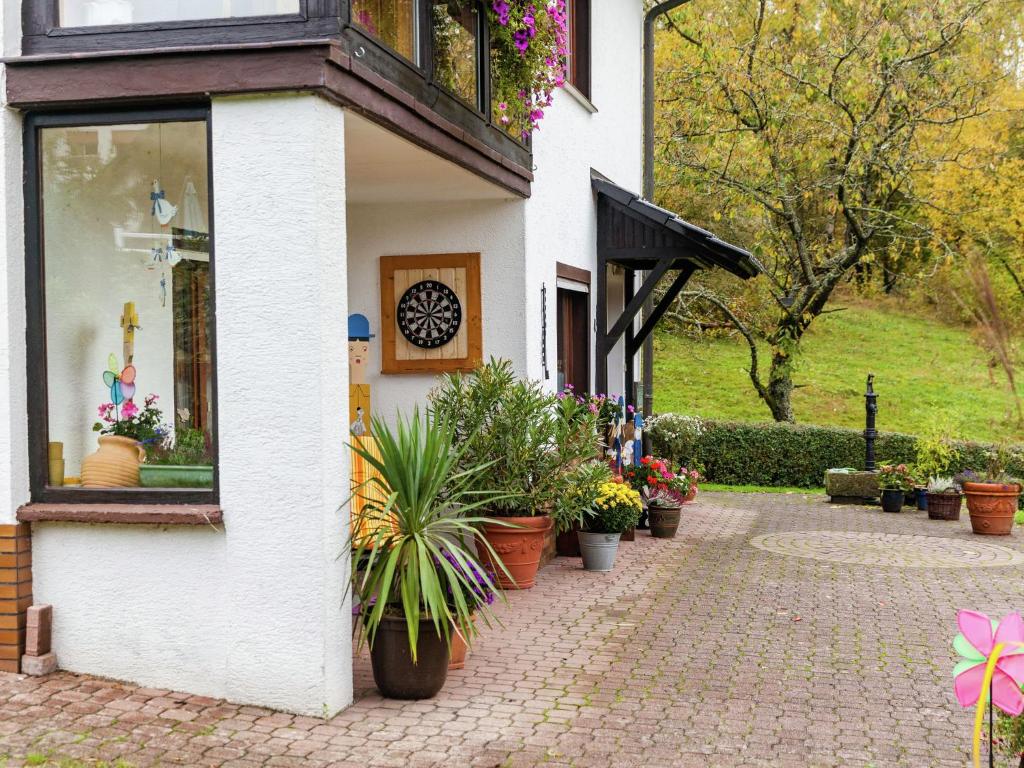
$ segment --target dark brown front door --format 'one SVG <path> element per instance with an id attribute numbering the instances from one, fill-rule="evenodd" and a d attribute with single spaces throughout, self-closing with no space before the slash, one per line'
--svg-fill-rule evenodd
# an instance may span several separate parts
<path id="1" fill-rule="evenodd" d="M 589 295 L 584 292 L 558 287 L 557 300 L 558 345 L 557 351 L 558 383 L 560 390 L 570 385 L 577 391 L 582 393 L 589 391 L 589 348 L 590 344 Z"/>

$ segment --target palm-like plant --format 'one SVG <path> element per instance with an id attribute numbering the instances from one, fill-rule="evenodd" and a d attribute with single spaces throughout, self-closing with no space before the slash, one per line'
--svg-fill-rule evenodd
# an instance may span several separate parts
<path id="1" fill-rule="evenodd" d="M 395 430 L 374 416 L 371 430 L 377 444 L 377 455 L 356 443 L 352 448 L 377 471 L 368 481 L 380 493 L 364 494 L 367 499 L 354 530 L 363 531 L 353 543 L 352 586 L 364 609 L 361 624 L 370 647 L 385 616 L 405 615 L 412 660 L 416 662 L 421 619 L 428 618 L 449 647 L 453 623 L 466 638 L 476 633 L 471 617 L 476 610 L 489 611 L 481 592 L 494 589 L 494 583 L 465 541 L 474 537 L 476 525 L 493 521 L 473 514 L 500 499 L 497 493 L 480 490 L 479 474 L 487 470 L 487 464 L 461 470 L 462 451 L 455 447 L 450 426 L 429 416 L 421 416 L 417 409 L 410 418 L 399 416 Z M 477 538 L 477 547 L 491 546 Z M 473 583 L 482 578 L 486 584 Z"/>

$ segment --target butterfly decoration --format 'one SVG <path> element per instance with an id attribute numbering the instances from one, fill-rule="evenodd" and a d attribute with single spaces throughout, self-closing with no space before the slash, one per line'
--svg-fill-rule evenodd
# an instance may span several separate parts
<path id="1" fill-rule="evenodd" d="M 135 380 L 136 376 L 136 368 L 130 363 L 123 368 L 119 367 L 116 355 L 111 353 L 108 358 L 108 368 L 103 373 L 104 384 L 110 388 L 111 401 L 115 406 L 119 406 L 126 401 L 132 401 L 136 390 Z"/>

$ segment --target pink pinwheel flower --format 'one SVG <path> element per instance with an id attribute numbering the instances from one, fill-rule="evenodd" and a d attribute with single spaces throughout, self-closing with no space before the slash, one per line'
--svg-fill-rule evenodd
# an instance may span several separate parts
<path id="1" fill-rule="evenodd" d="M 962 659 L 954 668 L 954 690 L 958 701 L 963 708 L 973 706 L 979 700 L 987 663 L 996 645 L 1006 644 L 996 664 L 992 681 L 992 703 L 1006 714 L 1015 716 L 1024 712 L 1024 696 L 1020 690 L 1024 680 L 1024 621 L 1018 613 L 1010 613 L 998 623 L 982 613 L 961 609 L 956 617 L 961 633 L 954 639 L 953 646 Z"/>

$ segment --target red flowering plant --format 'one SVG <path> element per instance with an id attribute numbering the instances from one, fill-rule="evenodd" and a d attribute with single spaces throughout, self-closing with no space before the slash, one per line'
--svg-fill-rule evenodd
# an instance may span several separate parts
<path id="1" fill-rule="evenodd" d="M 681 469 L 679 473 L 673 472 L 669 467 L 668 460 L 647 456 L 642 457 L 638 465 L 623 467 L 621 480 L 639 492 L 649 507 L 677 507 L 682 503 L 701 475 L 695 470 Z"/>
<path id="2" fill-rule="evenodd" d="M 162 423 L 163 415 L 156 403 L 159 398 L 157 394 L 148 394 L 144 400 L 144 405 L 141 409 L 131 400 L 126 400 L 119 405 L 110 402 L 102 404 L 97 408 L 100 421 L 94 422 L 93 431 L 103 434 L 130 438 L 146 446 L 158 445 L 164 442 L 170 430 Z"/>

